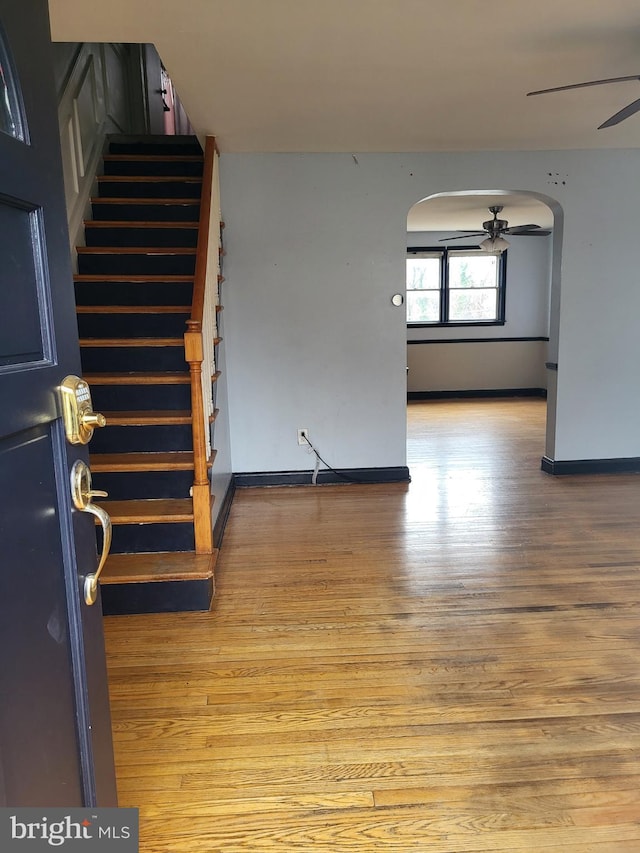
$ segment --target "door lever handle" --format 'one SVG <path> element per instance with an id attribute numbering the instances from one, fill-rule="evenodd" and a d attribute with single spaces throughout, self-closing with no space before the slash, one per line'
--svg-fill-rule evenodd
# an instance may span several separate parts
<path id="1" fill-rule="evenodd" d="M 84 583 L 84 600 L 87 605 L 93 605 L 97 599 L 98 585 L 99 578 L 109 554 L 112 537 L 112 527 L 111 520 L 107 512 L 101 507 L 93 503 L 92 498 L 97 497 L 107 497 L 108 493 L 103 490 L 91 490 L 91 471 L 84 461 L 78 459 L 74 464 L 71 471 L 71 489 L 74 506 L 81 512 L 87 512 L 95 516 L 100 522 L 103 534 L 102 551 L 96 571 L 86 575 Z"/>
<path id="2" fill-rule="evenodd" d="M 102 551 L 99 563 L 96 572 L 88 574 L 85 578 L 84 587 L 84 597 L 86 605 L 93 605 L 97 599 L 98 583 L 100 575 L 105 564 L 110 550 L 112 535 L 112 526 L 110 517 L 106 511 L 101 507 L 90 502 L 86 506 L 83 511 L 91 513 L 98 518 L 102 526 L 103 536 Z M 107 493 L 100 493 L 104 495 Z"/>

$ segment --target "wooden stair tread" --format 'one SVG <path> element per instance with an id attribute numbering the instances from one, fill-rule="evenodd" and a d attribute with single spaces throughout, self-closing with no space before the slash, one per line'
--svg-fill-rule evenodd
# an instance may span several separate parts
<path id="1" fill-rule="evenodd" d="M 194 255 L 198 252 L 196 248 L 180 247 L 128 247 L 110 246 L 106 247 L 102 246 L 82 246 L 77 248 L 78 254 L 114 254 L 121 255 L 136 254 L 159 255 Z"/>
<path id="2" fill-rule="evenodd" d="M 85 374 L 84 379 L 90 385 L 147 385 L 190 384 L 190 377 L 189 373 L 167 372 L 130 372 L 126 373 L 119 372 L 115 373 L 99 373 Z"/>
<path id="3" fill-rule="evenodd" d="M 101 584 L 132 583 L 143 583 L 198 580 L 207 580 L 213 576 L 218 552 L 214 550 L 213 554 L 197 554 L 193 552 L 170 552 L 123 554 L 114 554 L 109 556 L 100 578 Z"/>
<path id="4" fill-rule="evenodd" d="M 115 472 L 174 471 L 193 470 L 194 464 L 194 455 L 192 451 L 155 452 L 100 453 L 90 454 L 91 468 L 94 473 Z"/>
<path id="5" fill-rule="evenodd" d="M 94 347 L 98 348 L 138 347 L 184 347 L 184 338 L 158 338 L 139 337 L 135 338 L 80 338 L 80 346 L 85 348 Z"/>
<path id="6" fill-rule="evenodd" d="M 102 313 L 109 314 L 166 314 L 179 313 L 177 314 L 191 313 L 191 306 L 184 305 L 180 306 L 172 305 L 168 306 L 162 305 L 151 306 L 145 305 L 84 305 L 76 307 L 76 312 L 80 314 L 98 314 Z"/>
<path id="7" fill-rule="evenodd" d="M 119 220 L 84 220 L 84 226 L 94 228 L 118 228 L 127 229 L 131 228 L 146 229 L 197 229 L 200 224 L 196 221 L 159 221 L 147 220 L 141 221 Z"/>
<path id="8" fill-rule="evenodd" d="M 109 514 L 113 524 L 189 523 L 193 521 L 194 516 L 191 498 L 181 499 L 171 499 L 131 500 L 112 501 L 100 498 L 99 503 Z M 99 524 L 98 518 L 95 524 Z"/>
<path id="9" fill-rule="evenodd" d="M 82 283 L 107 282 L 148 283 L 172 283 L 193 282 L 194 275 L 156 274 L 149 275 L 145 274 L 74 274 L 73 278 L 75 282 Z"/>
<path id="10" fill-rule="evenodd" d="M 147 426 L 160 425 L 164 426 L 173 425 L 191 425 L 191 412 L 187 410 L 159 410 L 157 411 L 149 410 L 147 411 L 107 411 L 103 412 L 109 426 Z"/>

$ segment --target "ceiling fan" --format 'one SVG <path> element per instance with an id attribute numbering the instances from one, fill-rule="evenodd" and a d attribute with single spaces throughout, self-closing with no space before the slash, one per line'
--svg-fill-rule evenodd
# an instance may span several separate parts
<path id="1" fill-rule="evenodd" d="M 520 236 L 546 236 L 550 234 L 550 230 L 545 230 L 535 224 L 531 224 L 509 227 L 507 220 L 498 219 L 498 215 L 502 212 L 504 206 L 496 205 L 487 208 L 494 218 L 482 223 L 483 231 L 473 232 L 465 232 L 461 237 L 441 238 L 441 242 L 452 240 L 468 239 L 472 237 L 488 236 L 479 244 L 480 248 L 488 252 L 502 252 L 510 245 L 503 235 Z"/>
<path id="2" fill-rule="evenodd" d="M 526 96 L 531 96 L 587 87 L 619 82 L 635 80 L 640 80 L 640 75 L 632 75 L 585 82 L 540 90 L 528 92 Z M 618 124 L 640 111 L 640 99 L 637 99 L 616 113 L 599 126 L 598 129 L 604 129 Z"/>

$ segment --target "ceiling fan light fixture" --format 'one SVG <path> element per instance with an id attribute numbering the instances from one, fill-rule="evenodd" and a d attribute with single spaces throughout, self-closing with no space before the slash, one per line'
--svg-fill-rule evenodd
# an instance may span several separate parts
<path id="1" fill-rule="evenodd" d="M 499 236 L 492 237 L 488 237 L 479 244 L 480 249 L 488 253 L 500 254 L 510 246 L 509 242 L 505 239 Z"/>

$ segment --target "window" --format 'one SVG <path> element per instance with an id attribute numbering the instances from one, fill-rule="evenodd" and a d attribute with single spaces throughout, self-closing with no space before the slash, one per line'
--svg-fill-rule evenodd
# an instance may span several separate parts
<path id="1" fill-rule="evenodd" d="M 407 309 L 407 323 L 416 326 L 439 325 L 502 325 L 505 321 L 505 292 L 506 252 L 499 255 L 489 254 L 477 248 L 411 248 L 407 250 L 406 273 Z"/>

